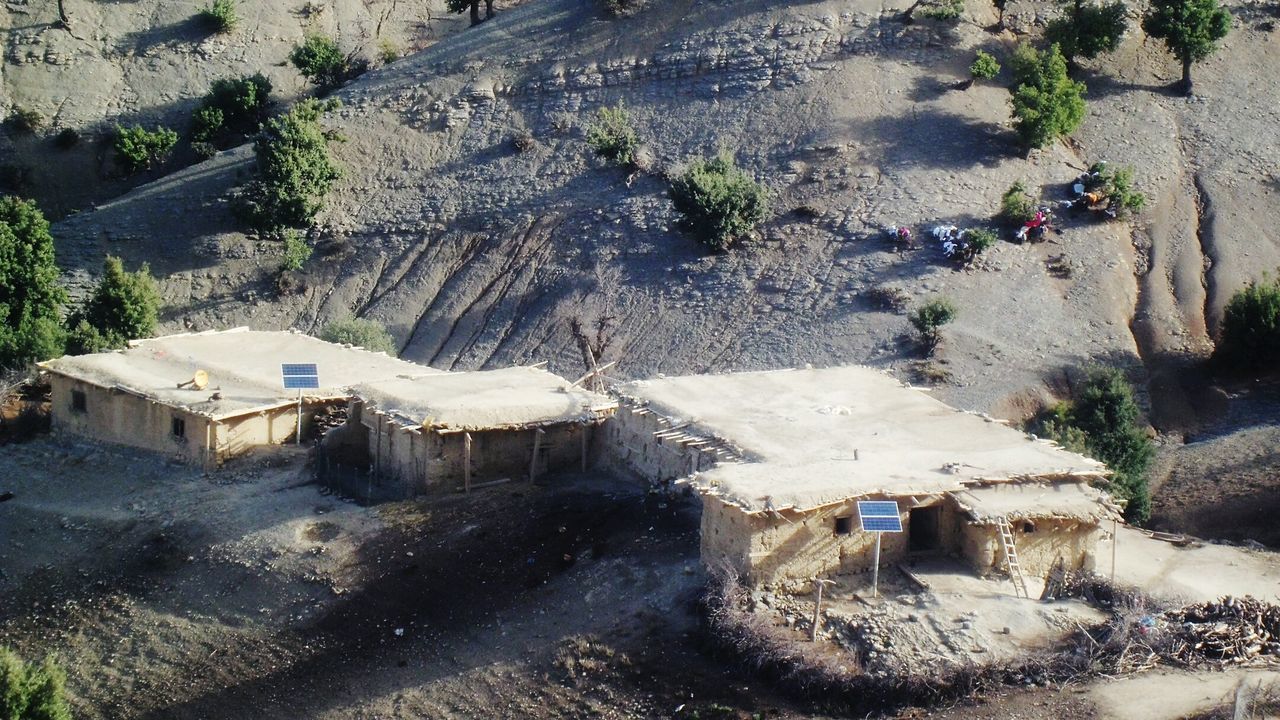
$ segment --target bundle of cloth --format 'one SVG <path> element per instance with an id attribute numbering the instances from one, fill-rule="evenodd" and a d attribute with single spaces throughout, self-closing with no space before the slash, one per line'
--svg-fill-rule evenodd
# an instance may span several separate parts
<path id="1" fill-rule="evenodd" d="M 1078 210 L 1087 209 L 1099 212 L 1103 212 L 1113 219 L 1117 216 L 1117 210 L 1105 191 L 1105 186 L 1107 182 L 1106 169 L 1107 161 L 1100 161 L 1092 166 L 1073 181 L 1071 187 L 1073 195 L 1073 200 L 1061 201 L 1060 206 L 1066 209 Z"/>
<path id="2" fill-rule="evenodd" d="M 971 245 L 966 239 L 969 230 L 962 230 L 953 225 L 940 225 L 934 227 L 931 232 L 934 238 L 939 241 L 943 253 L 947 258 L 964 261 L 969 259 L 973 254 Z"/>
<path id="3" fill-rule="evenodd" d="M 1031 219 L 1027 220 L 1015 235 L 1017 242 L 1034 242 L 1042 240 L 1050 227 L 1051 211 L 1049 207 L 1041 207 Z"/>

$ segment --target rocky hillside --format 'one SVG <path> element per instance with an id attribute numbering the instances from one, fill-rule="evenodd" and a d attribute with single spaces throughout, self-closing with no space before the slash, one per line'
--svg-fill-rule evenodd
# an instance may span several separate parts
<path id="1" fill-rule="evenodd" d="M 654 3 L 632 18 L 611 19 L 589 0 L 535 0 L 365 76 L 338 93 L 345 105 L 330 118 L 346 173 L 312 237 L 321 248 L 294 293 L 276 291 L 280 244 L 240 234 L 225 198 L 251 164 L 248 148 L 223 153 L 58 224 L 62 260 L 80 283 L 108 251 L 150 263 L 163 276 L 169 329 L 244 325 L 314 329 L 351 313 L 384 321 L 410 359 L 456 369 L 545 360 L 567 375 L 584 366 L 572 326 L 607 327 L 604 360 L 618 360 L 618 375 L 858 362 L 911 370 L 907 319 L 867 298 L 873 288 L 899 289 L 911 305 L 936 297 L 949 297 L 961 310 L 930 373 L 950 376 L 939 392 L 965 406 L 1016 416 L 1067 370 L 1096 359 L 1150 373 L 1155 422 L 1168 430 L 1195 426 L 1198 396 L 1185 390 L 1185 360 L 1205 353 L 1223 301 L 1243 282 L 1280 265 L 1280 242 L 1265 230 L 1280 221 L 1276 68 L 1280 66 L 1271 6 L 1232 3 L 1237 26 L 1219 53 L 1197 68 L 1197 99 L 1185 100 L 1166 89 L 1179 70 L 1160 44 L 1133 27 L 1119 52 L 1080 72 L 1089 89 L 1089 116 L 1072 141 L 1024 158 L 1008 123 L 1008 93 L 995 83 L 957 89 L 976 48 L 1006 53 L 1055 10 L 1044 5 L 1010 1 L 1003 31 L 990 4 L 969 0 L 959 25 L 902 21 L 905 0 L 824 0 L 802 3 L 700 0 Z M 1096 158 L 1131 165 L 1152 202 L 1133 224 L 1068 219 L 1044 245 L 999 244 L 970 270 L 955 270 L 932 243 L 899 254 L 883 239 L 883 225 L 979 224 L 993 215 L 1002 191 L 1019 178 L 1063 199 L 1068 181 Z M 771 191 L 773 216 L 752 239 L 730 253 L 713 255 L 676 230 L 662 175 L 722 147 Z M 619 102 L 627 106 L 653 160 L 651 173 L 632 176 L 594 160 L 583 139 L 595 110 Z M 537 142 L 519 151 L 512 139 L 527 132 Z"/>

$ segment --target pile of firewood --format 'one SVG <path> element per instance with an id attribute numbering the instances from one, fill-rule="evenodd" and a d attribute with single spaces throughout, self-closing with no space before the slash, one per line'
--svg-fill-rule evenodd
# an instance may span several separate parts
<path id="1" fill-rule="evenodd" d="M 1244 663 L 1256 661 L 1280 661 L 1280 607 L 1250 597 L 1236 598 L 1227 596 L 1218 600 L 1191 605 L 1164 613 L 1163 619 L 1169 632 L 1176 638 L 1172 651 L 1173 660 L 1193 664 L 1205 659 L 1233 663 Z"/>

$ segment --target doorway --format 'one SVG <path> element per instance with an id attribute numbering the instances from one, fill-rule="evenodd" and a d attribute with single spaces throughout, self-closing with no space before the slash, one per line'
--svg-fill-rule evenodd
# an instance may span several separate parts
<path id="1" fill-rule="evenodd" d="M 908 544 L 908 551 L 914 553 L 935 551 L 940 549 L 941 542 L 940 529 L 940 517 L 941 505 L 914 508 L 909 511 Z"/>

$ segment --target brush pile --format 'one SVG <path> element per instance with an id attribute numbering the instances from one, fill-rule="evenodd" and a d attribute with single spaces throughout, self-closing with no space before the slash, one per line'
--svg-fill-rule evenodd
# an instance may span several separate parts
<path id="1" fill-rule="evenodd" d="M 1172 659 L 1188 664 L 1198 664 L 1198 660 L 1205 659 L 1228 663 L 1246 663 L 1268 661 L 1280 661 L 1280 607 L 1251 597 L 1236 598 L 1227 596 L 1217 600 L 1191 605 L 1164 613 L 1163 618 L 1175 640 L 1171 649 Z"/>

